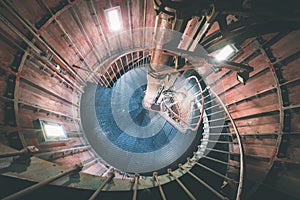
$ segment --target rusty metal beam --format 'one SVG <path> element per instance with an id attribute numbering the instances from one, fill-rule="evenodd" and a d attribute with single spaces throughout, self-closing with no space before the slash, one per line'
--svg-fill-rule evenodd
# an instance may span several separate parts
<path id="1" fill-rule="evenodd" d="M 15 100 L 19 105 L 20 106 L 27 106 L 35 109 L 33 110 L 38 112 L 43 111 L 44 111 L 44 112 L 53 114 L 59 117 L 63 117 L 68 118 L 74 120 L 80 121 L 80 118 L 74 117 L 70 115 L 65 114 L 60 112 L 51 110 L 47 108 L 42 107 L 30 102 L 26 102 L 21 99 L 17 100 Z"/>
<path id="2" fill-rule="evenodd" d="M 87 146 L 82 146 L 71 148 L 62 149 L 58 150 L 52 150 L 45 152 L 39 152 L 34 155 L 37 157 L 42 158 L 48 160 L 53 160 L 62 157 L 75 154 L 80 153 L 87 151 L 91 148 L 88 144 Z"/>
<path id="3" fill-rule="evenodd" d="M 243 64 L 227 60 L 219 61 L 214 61 L 216 60 L 212 57 L 208 57 L 208 62 L 211 64 L 215 65 L 215 67 L 220 68 L 225 68 L 230 69 L 236 71 L 244 71 L 251 72 L 255 69 L 254 68 L 248 65 Z"/>
<path id="4" fill-rule="evenodd" d="M 0 158 L 4 158 L 18 156 L 23 156 L 27 155 L 29 156 L 34 155 L 32 154 L 38 152 L 38 149 L 36 147 L 32 146 L 26 146 L 28 147 L 21 149 L 23 150 L 12 152 L 2 153 L 0 154 Z"/>
<path id="5" fill-rule="evenodd" d="M 20 191 L 10 195 L 2 199 L 5 200 L 13 200 L 18 199 L 26 195 L 27 194 L 32 192 L 54 181 L 69 174 L 77 173 L 77 172 L 81 171 L 82 167 L 81 165 L 77 165 L 73 168 L 56 175 L 38 183 L 24 189 Z"/>

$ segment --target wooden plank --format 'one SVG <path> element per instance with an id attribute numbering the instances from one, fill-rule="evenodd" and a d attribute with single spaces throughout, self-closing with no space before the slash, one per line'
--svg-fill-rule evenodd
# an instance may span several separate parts
<path id="1" fill-rule="evenodd" d="M 299 50 L 299 46 L 298 42 L 290 42 L 293 41 L 299 41 L 300 39 L 300 30 L 298 30 L 290 33 L 286 36 L 273 45 L 271 47 L 273 55 L 278 59 L 283 58 L 287 56 L 292 52 Z"/>
<path id="2" fill-rule="evenodd" d="M 26 4 L 22 1 L 11 1 L 12 5 L 17 11 L 21 16 L 23 18 L 27 19 L 30 23 L 34 25 L 36 23 L 45 15 L 48 14 L 46 9 L 39 4 L 38 1 L 34 0 L 26 0 Z"/>
<path id="3" fill-rule="evenodd" d="M 296 109 L 298 110 L 293 110 L 293 112 L 291 112 L 291 132 L 300 132 L 300 122 L 299 124 L 300 118 L 300 110 Z"/>
<path id="4" fill-rule="evenodd" d="M 0 51 L 0 65 L 5 68 L 8 68 L 12 63 L 14 59 L 14 57 L 16 53 L 16 49 L 15 49 L 8 44 L 8 43 L 4 41 L 4 38 L 0 38 L 0 45 L 2 49 L 5 49 L 5 52 L 4 50 Z"/>
<path id="5" fill-rule="evenodd" d="M 5 92 L 7 88 L 6 89 L 7 85 L 6 82 L 7 76 L 3 75 L 5 74 L 0 74 L 0 96 L 4 96 Z"/>
<path id="6" fill-rule="evenodd" d="M 41 35 L 48 44 L 54 49 L 55 49 L 58 54 L 71 66 L 76 63 L 74 62 L 79 59 L 76 55 L 72 49 L 70 49 L 69 44 L 61 37 L 63 37 L 63 33 L 59 30 L 56 23 L 51 23 L 41 34 Z"/>
<path id="7" fill-rule="evenodd" d="M 289 63 L 285 66 L 284 66 L 280 69 L 282 69 L 282 74 L 286 82 L 287 81 L 293 80 L 300 77 L 300 73 L 299 66 L 300 58 L 297 59 Z"/>
<path id="8" fill-rule="evenodd" d="M 244 149 L 244 153 L 246 156 L 246 158 L 248 154 L 250 158 L 252 156 L 254 159 L 257 155 L 257 157 L 269 158 L 272 158 L 276 152 L 276 148 L 274 146 L 256 145 L 249 144 L 245 144 L 244 146 L 243 144 Z M 234 152 L 237 153 L 239 153 L 238 149 L 234 148 Z"/>
<path id="9" fill-rule="evenodd" d="M 264 96 L 256 98 L 251 99 L 247 101 L 244 101 L 240 103 L 229 106 L 228 109 L 234 119 L 263 113 L 268 112 L 274 111 L 279 109 L 277 93 L 269 93 Z"/>
<path id="10" fill-rule="evenodd" d="M 51 93 L 52 93 L 62 98 L 67 100 L 69 102 L 73 102 L 73 97 L 75 101 L 74 103 L 77 102 L 78 96 L 76 93 L 71 90 L 71 88 L 67 88 L 64 84 L 60 83 L 60 79 L 59 81 L 56 77 L 51 77 L 50 74 L 46 73 L 44 70 L 40 70 L 35 67 L 28 62 L 26 62 L 21 74 L 23 78 L 43 88 Z"/>
<path id="11" fill-rule="evenodd" d="M 91 52 L 91 48 L 87 41 L 86 40 L 79 27 L 76 23 L 69 9 L 66 12 L 62 13 L 63 14 L 59 17 L 58 21 L 66 32 L 73 43 L 80 52 L 84 57 L 90 52 Z M 70 50 L 73 47 L 69 47 Z"/>
<path id="12" fill-rule="evenodd" d="M 299 81 L 293 84 L 290 84 L 288 87 L 288 92 L 290 104 L 294 106 L 300 104 L 300 86 Z"/>
<path id="13" fill-rule="evenodd" d="M 79 1 L 75 7 L 76 10 L 82 22 L 82 24 L 85 30 L 94 46 L 97 47 L 103 45 L 104 40 L 103 36 L 100 35 L 97 29 L 96 25 L 93 20 L 92 16 L 96 14 L 90 12 L 88 6 L 87 1 Z M 103 52 L 99 51 L 96 52 L 102 57 L 106 57 L 103 55 L 107 55 Z"/>
<path id="14" fill-rule="evenodd" d="M 238 125 L 238 130 L 241 135 L 253 134 L 257 134 L 259 137 L 259 134 L 272 134 L 280 132 L 280 123 L 276 123 L 274 124 L 256 125 L 252 125 L 240 127 Z M 233 129 L 230 131 L 234 131 Z"/>
<path id="15" fill-rule="evenodd" d="M 75 131 L 80 131 L 80 129 L 78 123 L 78 122 L 67 120 L 61 117 L 59 118 L 55 115 L 49 115 L 45 113 L 39 112 L 37 112 L 33 113 L 33 111 L 21 107 L 19 110 L 20 126 L 24 128 L 33 128 L 33 120 L 42 119 L 48 121 L 58 122 L 63 124 L 66 130 L 66 132 Z"/>
<path id="16" fill-rule="evenodd" d="M 280 132 L 280 128 L 279 113 L 277 112 L 264 116 L 256 116 L 248 118 L 239 119 L 235 120 L 235 123 L 238 128 L 240 134 L 244 135 L 245 134 L 249 134 L 264 133 L 262 134 L 269 133 L 276 133 Z"/>
<path id="17" fill-rule="evenodd" d="M 273 78 L 272 73 L 268 70 L 269 71 L 265 71 L 254 77 L 249 80 L 246 85 L 240 85 L 237 87 L 231 89 L 225 93 L 226 104 L 231 104 L 235 102 L 239 102 L 240 101 L 248 98 L 251 97 L 257 93 L 259 93 L 262 91 L 270 90 L 274 88 L 275 86 L 275 82 Z"/>
<path id="18" fill-rule="evenodd" d="M 39 107 L 47 109 L 51 111 L 62 113 L 69 116 L 78 116 L 78 109 L 66 104 L 65 102 L 59 99 L 40 90 L 27 84 L 20 80 L 20 84 L 19 99 L 20 100 L 25 103 L 33 104 Z"/>
<path id="19" fill-rule="evenodd" d="M 272 149 L 275 145 L 276 147 L 277 139 L 278 138 L 243 138 L 242 143 L 244 144 L 242 145 L 251 146 L 260 146 L 269 148 L 271 147 Z"/>

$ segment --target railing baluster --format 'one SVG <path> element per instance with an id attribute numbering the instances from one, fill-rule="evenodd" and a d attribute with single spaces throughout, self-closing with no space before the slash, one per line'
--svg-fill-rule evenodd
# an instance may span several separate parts
<path id="1" fill-rule="evenodd" d="M 218 106 L 220 106 L 220 104 L 216 103 L 216 104 L 210 107 L 204 109 L 208 110 Z M 224 112 L 224 111 L 223 110 L 223 112 Z"/>
<path id="2" fill-rule="evenodd" d="M 137 198 L 137 192 L 138 186 L 139 174 L 135 174 L 134 179 L 134 185 L 133 192 L 133 196 L 132 200 L 136 200 Z"/>
<path id="3" fill-rule="evenodd" d="M 239 200 L 241 197 L 243 185 L 244 177 L 244 154 L 243 145 L 240 137 L 239 132 L 226 106 L 223 102 L 221 98 L 220 98 L 211 88 L 210 91 L 218 100 L 226 113 L 230 120 L 234 130 L 236 134 L 236 138 L 237 138 L 240 156 L 240 170 L 238 186 L 237 191 L 236 200 Z"/>
<path id="4" fill-rule="evenodd" d="M 208 121 L 202 122 L 205 124 L 207 124 L 211 122 L 223 120 L 225 121 L 226 119 L 224 117 L 220 117 L 222 118 L 212 119 Z"/>
<path id="5" fill-rule="evenodd" d="M 231 136 L 235 134 L 231 133 L 203 133 L 203 135 L 214 136 Z"/>
<path id="6" fill-rule="evenodd" d="M 208 116 L 210 116 L 218 114 L 223 112 L 225 111 L 221 109 L 221 110 L 214 112 L 206 114 Z M 206 108 L 205 107 L 205 109 L 206 109 Z"/>
<path id="7" fill-rule="evenodd" d="M 217 143 L 230 144 L 234 143 L 231 141 L 225 141 L 215 140 L 201 139 L 201 142 Z"/>
<path id="8" fill-rule="evenodd" d="M 196 199 L 193 194 L 189 191 L 179 179 L 173 174 L 171 169 L 168 169 L 168 173 L 173 177 L 180 186 L 192 200 L 196 200 Z"/>
<path id="9" fill-rule="evenodd" d="M 215 162 L 216 162 L 226 165 L 234 167 L 238 167 L 238 166 L 230 164 L 231 163 L 225 162 L 224 161 L 214 158 L 204 155 L 202 156 L 205 158 L 211 160 Z"/>
<path id="10" fill-rule="evenodd" d="M 153 175 L 154 179 L 158 185 L 161 196 L 163 200 L 166 200 L 166 197 L 163 190 L 161 185 L 158 179 L 157 172 L 154 172 Z"/>
<path id="11" fill-rule="evenodd" d="M 208 148 L 208 146 L 205 150 L 213 151 L 226 154 L 235 154 L 231 152 L 230 152 L 217 149 Z"/>
<path id="12" fill-rule="evenodd" d="M 107 183 L 114 177 L 114 172 L 109 172 L 108 176 L 104 181 L 93 194 L 89 199 L 89 200 L 93 200 L 96 199 L 96 198 L 102 190 Z"/>

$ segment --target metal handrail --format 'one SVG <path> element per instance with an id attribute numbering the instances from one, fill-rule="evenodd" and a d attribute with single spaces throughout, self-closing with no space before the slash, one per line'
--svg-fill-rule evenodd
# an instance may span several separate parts
<path id="1" fill-rule="evenodd" d="M 197 131 L 201 122 L 202 122 L 204 110 L 204 97 L 203 95 L 205 91 L 206 93 L 206 89 L 202 90 L 201 86 L 196 76 L 191 76 L 187 78 L 174 84 L 173 88 L 176 88 L 176 85 L 184 84 L 184 82 L 187 82 L 192 79 L 196 81 L 196 82 L 189 90 L 195 86 L 197 86 L 200 90 L 195 93 L 192 101 L 196 101 L 198 102 L 194 104 L 196 104 L 198 108 L 193 110 L 200 110 L 200 115 L 187 118 L 190 120 L 194 119 L 199 118 L 197 122 L 198 123 L 189 123 L 178 114 L 171 108 L 174 105 L 171 106 L 166 103 L 169 99 L 165 99 L 161 102 L 160 107 L 160 114 L 165 117 L 164 113 L 165 114 L 170 118 L 166 118 L 170 123 L 182 132 L 184 132 L 188 129 L 192 130 L 193 131 Z M 178 122 L 176 122 L 172 119 L 171 121 L 169 114 L 166 113 L 166 111 L 170 113 L 175 117 Z M 200 100 L 196 99 L 201 95 L 201 99 Z M 175 106 L 178 103 L 174 103 Z"/>
<path id="2" fill-rule="evenodd" d="M 237 134 L 235 134 L 238 141 L 238 143 L 240 154 L 240 173 L 238 186 L 236 200 L 240 200 L 242 192 L 244 176 L 244 167 L 245 169 L 244 162 L 244 151 L 240 136 L 239 132 L 234 121 L 229 112 L 226 106 L 222 100 L 216 93 L 213 89 L 208 87 L 209 91 L 214 95 L 219 102 L 220 104 L 223 108 L 227 115 L 229 119 L 232 124 L 233 128 L 236 133 Z"/>

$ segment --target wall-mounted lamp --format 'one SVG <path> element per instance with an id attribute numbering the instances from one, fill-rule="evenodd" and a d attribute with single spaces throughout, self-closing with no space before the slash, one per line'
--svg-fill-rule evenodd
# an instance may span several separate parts
<path id="1" fill-rule="evenodd" d="M 120 7 L 118 6 L 116 7 L 115 7 L 104 10 L 105 15 L 107 24 L 108 24 L 109 29 L 111 32 L 115 32 L 121 30 L 123 25 L 122 24 L 122 20 Z"/>
<path id="2" fill-rule="evenodd" d="M 55 122 L 47 121 L 38 119 L 33 122 L 34 126 L 36 129 L 40 129 L 42 131 L 37 132 L 37 136 L 38 140 L 40 143 L 45 142 L 49 142 L 66 141 L 68 138 L 65 130 L 63 124 Z"/>
<path id="3" fill-rule="evenodd" d="M 237 76 L 236 74 L 237 78 L 237 80 L 241 83 L 245 85 L 247 81 L 249 78 L 249 72 L 247 71 L 243 71 L 241 72 L 237 72 Z"/>

